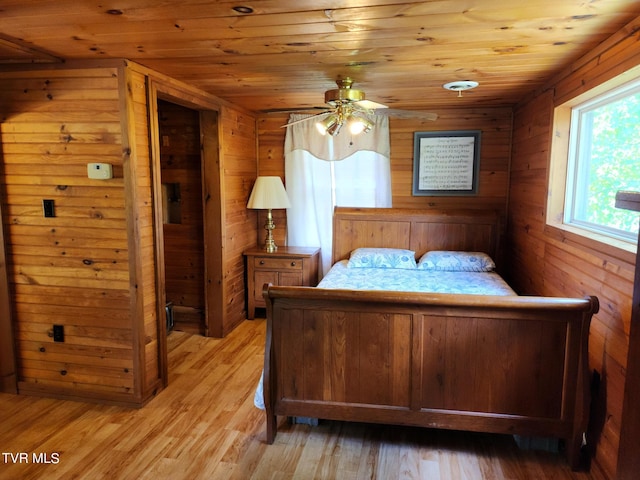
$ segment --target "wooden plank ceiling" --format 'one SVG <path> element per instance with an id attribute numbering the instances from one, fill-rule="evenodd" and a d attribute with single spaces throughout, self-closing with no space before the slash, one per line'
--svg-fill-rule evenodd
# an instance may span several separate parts
<path id="1" fill-rule="evenodd" d="M 9 64 L 81 59 L 128 58 L 246 108 L 259 111 L 324 105 L 324 91 L 334 88 L 336 77 L 350 76 L 369 99 L 396 108 L 438 111 L 438 107 L 511 105 L 544 84 L 545 80 L 624 27 L 622 34 L 636 34 L 640 5 L 639 0 L 340 0 L 244 0 L 230 1 L 181 0 L 166 2 L 155 0 L 3 0 L 0 4 L 0 63 Z M 462 80 L 479 81 L 479 87 L 459 95 L 441 88 L 444 83 Z"/>

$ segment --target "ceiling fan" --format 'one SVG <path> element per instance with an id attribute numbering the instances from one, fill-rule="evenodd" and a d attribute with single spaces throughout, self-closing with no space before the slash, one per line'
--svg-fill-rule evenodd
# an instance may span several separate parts
<path id="1" fill-rule="evenodd" d="M 370 131 L 374 125 L 370 117 L 376 115 L 380 115 L 401 118 L 418 118 L 426 120 L 437 120 L 437 114 L 429 112 L 393 109 L 382 104 L 365 99 L 364 91 L 352 88 L 353 81 L 350 77 L 340 78 L 335 82 L 339 88 L 325 91 L 325 102 L 329 107 L 317 107 L 312 110 L 325 110 L 303 119 L 288 123 L 281 127 L 285 128 L 295 124 L 312 120 L 316 120 L 316 127 L 322 135 L 328 134 L 336 136 L 344 125 L 348 125 L 352 134 L 356 134 Z M 299 109 L 298 113 L 310 109 Z"/>

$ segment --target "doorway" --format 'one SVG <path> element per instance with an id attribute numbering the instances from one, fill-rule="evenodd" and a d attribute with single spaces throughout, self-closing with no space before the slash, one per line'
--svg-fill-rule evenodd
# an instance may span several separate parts
<path id="1" fill-rule="evenodd" d="M 152 183 L 154 216 L 154 241 L 156 273 L 155 278 L 159 342 L 158 361 L 164 385 L 168 383 L 167 332 L 173 329 L 208 336 L 221 330 L 222 320 L 221 313 L 222 237 L 220 232 L 221 218 L 218 122 L 217 105 L 196 102 L 182 92 L 151 81 L 149 91 Z M 168 329 L 168 309 L 169 305 L 173 314 L 173 327 Z"/>
<path id="2" fill-rule="evenodd" d="M 174 103 L 159 99 L 157 106 L 161 193 L 162 231 L 164 250 L 164 284 L 168 332 L 172 329 L 198 334 L 205 334 L 205 321 L 206 307 L 205 294 L 204 221 L 202 191 L 202 161 L 200 135 L 200 112 Z"/>

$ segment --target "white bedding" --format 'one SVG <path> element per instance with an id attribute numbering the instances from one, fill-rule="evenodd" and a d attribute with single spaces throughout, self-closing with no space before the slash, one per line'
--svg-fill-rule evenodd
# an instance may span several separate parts
<path id="1" fill-rule="evenodd" d="M 496 272 L 478 272 L 438 271 L 415 269 L 369 268 L 348 268 L 346 259 L 335 264 L 317 287 L 330 289 L 381 290 L 416 292 L 469 294 L 490 295 L 516 295 L 512 288 Z"/>

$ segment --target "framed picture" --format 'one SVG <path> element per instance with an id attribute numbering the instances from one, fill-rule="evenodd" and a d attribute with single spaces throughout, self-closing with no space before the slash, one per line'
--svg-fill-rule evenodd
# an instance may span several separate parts
<path id="1" fill-rule="evenodd" d="M 478 182 L 481 130 L 470 130 L 468 131 L 448 131 L 414 132 L 413 194 L 415 196 L 440 196 L 463 195 L 477 195 Z"/>

